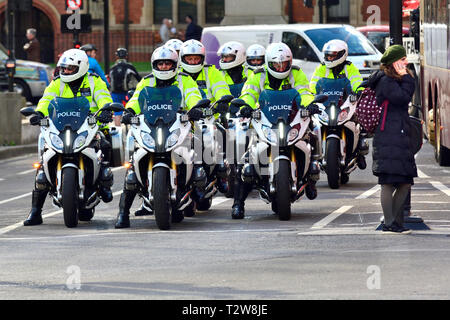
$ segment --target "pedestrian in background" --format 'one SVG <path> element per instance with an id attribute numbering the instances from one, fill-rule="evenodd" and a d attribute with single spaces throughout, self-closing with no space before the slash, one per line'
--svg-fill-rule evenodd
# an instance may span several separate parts
<path id="1" fill-rule="evenodd" d="M 200 41 L 201 39 L 202 31 L 202 27 L 194 23 L 193 17 L 190 15 L 186 15 L 185 20 L 188 25 L 185 34 L 185 41 L 192 39 Z"/>
<path id="2" fill-rule="evenodd" d="M 28 28 L 26 32 L 26 37 L 28 41 L 23 47 L 27 55 L 27 60 L 40 62 L 40 44 L 36 37 L 37 31 L 33 28 Z"/>
<path id="3" fill-rule="evenodd" d="M 406 58 L 406 49 L 400 45 L 393 45 L 386 50 L 381 59 L 381 70 L 369 78 L 369 86 L 375 89 L 377 102 L 380 106 L 384 101 L 388 101 L 387 107 L 382 111 L 380 121 L 374 133 L 373 144 L 373 174 L 378 177 L 378 182 L 381 186 L 381 204 L 384 216 L 383 232 L 390 233 L 410 233 L 411 231 L 403 226 L 403 205 L 413 182 L 413 178 L 417 176 L 417 170 L 409 136 L 411 125 L 408 111 L 408 107 L 415 90 L 415 82 L 411 72 L 407 68 L 408 62 Z"/>
<path id="4" fill-rule="evenodd" d="M 168 40 L 172 38 L 172 36 L 176 33 L 176 29 L 172 26 L 172 20 L 167 18 L 164 18 L 160 29 L 160 34 L 162 45 L 164 45 Z"/>
<path id="5" fill-rule="evenodd" d="M 90 73 L 94 73 L 101 77 L 101 78 L 106 84 L 108 89 L 110 89 L 110 85 L 107 79 L 103 70 L 98 62 L 95 57 L 96 57 L 97 49 L 93 44 L 86 44 L 82 46 L 81 45 L 80 49 L 86 52 L 89 62 L 89 71 Z"/>

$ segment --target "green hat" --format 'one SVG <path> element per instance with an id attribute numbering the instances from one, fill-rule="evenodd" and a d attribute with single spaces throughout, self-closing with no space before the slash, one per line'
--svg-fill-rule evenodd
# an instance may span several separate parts
<path id="1" fill-rule="evenodd" d="M 381 63 L 388 65 L 389 65 L 396 61 L 401 59 L 406 56 L 406 52 L 405 48 L 401 45 L 392 45 L 385 51 L 381 59 Z"/>

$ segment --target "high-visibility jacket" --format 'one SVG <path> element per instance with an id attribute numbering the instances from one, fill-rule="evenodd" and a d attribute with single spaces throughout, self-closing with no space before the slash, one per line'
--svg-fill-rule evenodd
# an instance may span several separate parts
<path id="1" fill-rule="evenodd" d="M 361 84 L 363 80 L 359 71 L 350 61 L 346 61 L 343 69 L 339 74 L 339 76 L 345 76 L 350 82 L 353 91 L 355 92 L 365 89 L 361 88 L 357 89 L 360 84 Z M 314 73 L 311 79 L 310 86 L 310 91 L 314 94 L 316 94 L 316 85 L 320 78 L 324 78 L 335 79 L 334 75 L 331 69 L 327 68 L 325 64 L 321 64 L 316 68 Z"/>
<path id="2" fill-rule="evenodd" d="M 269 86 L 268 72 L 266 67 L 256 69 L 246 82 L 244 86 L 240 97 L 253 108 L 257 108 L 257 103 L 261 92 L 266 89 L 274 90 Z M 295 89 L 299 92 L 301 100 L 301 105 L 306 107 L 315 99 L 309 90 L 308 86 L 309 82 L 304 72 L 299 68 L 292 65 L 292 69 L 287 78 L 283 79 L 278 90 L 283 90 L 287 88 L 291 88 Z"/>
<path id="3" fill-rule="evenodd" d="M 246 66 L 244 66 L 242 70 L 242 78 L 243 82 L 241 83 L 234 83 L 231 77 L 226 70 L 219 69 L 222 73 L 225 79 L 225 80 L 229 87 L 231 94 L 237 98 L 238 97 L 239 97 L 244 84 L 253 73 L 253 70 L 250 69 Z"/>
<path id="4" fill-rule="evenodd" d="M 218 100 L 225 95 L 231 95 L 231 93 L 223 75 L 214 65 L 205 65 L 195 80 L 197 84 L 199 89 L 203 92 L 202 97 L 209 99 L 213 103 Z"/>
<path id="5" fill-rule="evenodd" d="M 194 106 L 202 99 L 202 97 L 197 85 L 193 79 L 187 74 L 183 72 L 178 72 L 172 86 L 177 86 L 181 93 L 182 98 L 181 105 L 182 110 L 190 110 Z M 134 93 L 132 97 L 126 105 L 126 108 L 132 108 L 136 114 L 141 114 L 141 109 L 138 102 L 139 95 L 142 90 L 146 87 L 156 87 L 157 82 L 153 74 L 150 74 L 142 79 L 138 84 Z"/>
<path id="6" fill-rule="evenodd" d="M 86 73 L 76 95 L 76 97 L 86 97 L 90 104 L 90 111 L 94 113 L 103 107 L 106 103 L 112 103 L 113 101 L 105 83 L 98 75 Z M 42 97 L 39 101 L 35 111 L 41 112 L 44 116 L 48 116 L 48 107 L 52 99 L 57 97 L 68 98 L 73 98 L 75 97 L 71 89 L 68 84 L 64 82 L 58 77 L 57 77 L 48 85 L 44 92 Z"/>

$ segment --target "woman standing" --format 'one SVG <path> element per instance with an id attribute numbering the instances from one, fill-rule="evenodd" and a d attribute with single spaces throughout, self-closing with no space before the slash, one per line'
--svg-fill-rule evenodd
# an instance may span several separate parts
<path id="1" fill-rule="evenodd" d="M 415 91 L 415 82 L 411 73 L 407 68 L 408 62 L 406 58 L 406 49 L 400 45 L 393 45 L 386 50 L 381 59 L 381 70 L 377 72 L 371 80 L 371 87 L 375 89 L 378 106 L 388 100 L 387 109 L 382 110 L 380 122 L 374 133 L 373 146 L 373 174 L 378 177 L 378 182 L 381 186 L 381 204 L 384 216 L 383 232 L 409 234 L 411 231 L 403 226 L 403 205 L 413 182 L 413 178 L 418 176 L 414 156 L 410 144 L 409 133 L 411 126 L 408 111 L 408 106 Z"/>

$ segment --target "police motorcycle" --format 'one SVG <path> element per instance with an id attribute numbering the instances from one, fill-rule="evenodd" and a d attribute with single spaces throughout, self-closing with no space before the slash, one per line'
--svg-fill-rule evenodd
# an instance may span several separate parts
<path id="1" fill-rule="evenodd" d="M 141 109 L 141 114 L 137 115 L 132 114 L 130 118 L 130 126 L 127 139 L 126 152 L 130 161 L 125 180 L 125 189 L 136 191 L 144 201 L 144 205 L 149 211 L 153 211 L 158 228 L 162 230 L 170 229 L 171 214 L 175 211 L 184 211 L 185 216 L 193 215 L 194 208 L 191 195 L 193 190 L 191 186 L 194 152 L 192 148 L 192 140 L 191 125 L 188 115 L 181 110 L 182 95 L 177 87 L 155 88 L 146 86 L 141 92 L 138 98 L 138 102 Z M 209 104 L 209 100 L 203 99 L 195 107 L 201 108 Z M 128 108 L 124 112 L 132 113 Z"/>
<path id="2" fill-rule="evenodd" d="M 100 148 L 102 132 L 100 131 L 97 116 L 101 111 L 119 111 L 123 107 L 119 104 L 113 103 L 106 105 L 94 114 L 90 113 L 90 103 L 85 97 L 69 98 L 57 97 L 50 102 L 48 109 L 49 116 L 40 120 L 40 134 L 38 140 L 38 152 L 40 161 L 35 183 L 37 189 L 42 190 L 49 188 L 49 192 L 55 205 L 63 209 L 64 224 L 69 228 L 78 226 L 79 213 L 90 213 L 92 217 L 96 207 L 100 201 L 101 174 L 111 176 L 109 188 L 113 184 L 111 169 L 103 169 L 109 172 L 102 173 L 101 163 L 104 157 Z M 116 140 L 112 158 L 119 159 L 123 153 L 123 145 Z M 33 108 L 25 107 L 20 110 L 22 115 L 27 116 L 36 114 Z M 121 139 L 117 134 L 114 139 Z"/>
<path id="3" fill-rule="evenodd" d="M 265 90 L 261 92 L 259 99 L 259 109 L 253 112 L 251 122 L 252 130 L 250 130 L 249 149 L 243 156 L 245 162 L 242 177 L 243 181 L 254 184 L 259 193 L 262 200 L 272 204 L 272 210 L 278 215 L 280 220 L 289 220 L 291 216 L 291 204 L 298 200 L 304 194 L 304 190 L 310 181 L 315 181 L 319 180 L 319 175 L 311 175 L 309 171 L 311 148 L 309 141 L 311 113 L 300 105 L 300 94 L 294 89 L 290 89 L 281 91 Z M 317 95 L 312 103 L 322 102 L 326 100 L 325 96 Z M 240 102 L 233 99 L 232 104 Z M 253 170 L 248 170 L 249 166 L 253 166 Z M 253 175 L 245 174 L 252 171 Z"/>
<path id="4" fill-rule="evenodd" d="M 357 168 L 357 159 L 359 154 L 364 155 L 368 154 L 368 145 L 362 150 L 358 150 L 358 144 L 361 131 L 361 126 L 355 119 L 355 114 L 357 103 L 357 99 L 351 88 L 350 82 L 347 78 L 333 79 L 327 79 L 323 78 L 318 81 L 316 88 L 317 92 L 328 96 L 328 100 L 324 103 L 319 105 L 321 113 L 314 115 L 316 123 L 320 123 L 323 155 L 321 166 L 326 173 L 329 187 L 333 189 L 338 189 L 341 184 L 346 184 L 349 180 L 349 174 Z"/>
<path id="5" fill-rule="evenodd" d="M 196 162 L 203 165 L 197 169 L 203 171 L 195 176 L 199 177 L 202 176 L 207 179 L 193 179 L 194 190 L 192 196 L 195 202 L 197 210 L 204 211 L 208 210 L 211 206 L 213 197 L 219 189 L 219 179 L 226 180 L 229 169 L 226 165 L 225 152 L 223 145 L 226 141 L 227 133 L 227 124 L 223 125 L 221 120 L 225 117 L 228 112 L 228 105 L 234 97 L 230 95 L 225 95 L 211 105 L 205 105 L 203 108 L 203 118 L 195 122 L 194 148 L 196 156 Z M 219 117 L 217 120 L 214 115 L 219 113 Z M 228 190 L 220 190 L 226 192 Z"/>

